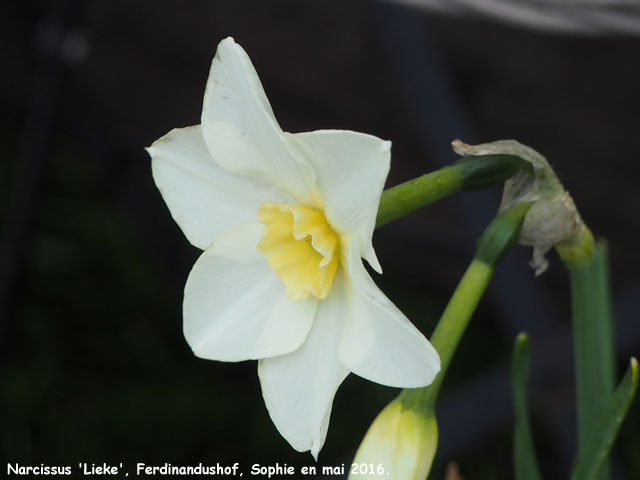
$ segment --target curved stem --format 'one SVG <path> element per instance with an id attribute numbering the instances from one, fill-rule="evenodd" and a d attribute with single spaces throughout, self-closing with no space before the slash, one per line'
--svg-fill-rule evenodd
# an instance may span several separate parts
<path id="1" fill-rule="evenodd" d="M 460 190 L 465 191 L 472 191 L 484 189 L 501 184 L 520 170 L 531 171 L 531 164 L 515 155 L 498 154 L 494 155 L 470 156 L 463 157 L 452 165 L 421 176 L 385 190 L 381 196 L 376 223 L 376 227 L 382 226 L 438 200 Z"/>
<path id="2" fill-rule="evenodd" d="M 526 214 L 530 207 L 531 203 L 521 203 L 498 215 L 489 225 L 478 242 L 478 248 L 475 256 L 459 283 L 441 317 L 430 339 L 431 343 L 438 352 L 441 360 L 441 371 L 431 385 L 417 389 L 405 389 L 400 395 L 406 401 L 419 402 L 427 408 L 434 408 L 439 390 L 459 342 L 490 280 L 495 268 L 503 256 L 516 241 Z"/>

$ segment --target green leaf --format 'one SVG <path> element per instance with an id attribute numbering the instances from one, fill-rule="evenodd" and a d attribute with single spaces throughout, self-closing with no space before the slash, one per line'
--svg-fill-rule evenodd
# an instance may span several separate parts
<path id="1" fill-rule="evenodd" d="M 605 412 L 600 418 L 596 428 L 587 440 L 580 456 L 571 480 L 588 480 L 595 479 L 604 463 L 638 387 L 638 363 L 635 358 L 631 358 L 629 367 L 623 379 L 607 404 Z"/>
<path id="2" fill-rule="evenodd" d="M 528 391 L 528 380 L 530 357 L 530 349 L 527 333 L 521 333 L 516 337 L 513 354 L 511 378 L 514 409 L 514 442 L 513 446 L 514 466 L 514 476 L 516 480 L 541 480 L 541 476 L 537 462 L 530 424 L 527 395 Z"/>

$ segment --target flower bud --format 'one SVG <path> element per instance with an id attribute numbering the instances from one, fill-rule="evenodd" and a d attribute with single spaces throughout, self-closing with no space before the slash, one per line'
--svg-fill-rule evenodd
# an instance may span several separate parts
<path id="1" fill-rule="evenodd" d="M 436 420 L 432 409 L 404 400 L 401 395 L 384 408 L 370 426 L 357 452 L 348 479 L 365 478 L 369 479 L 418 480 L 425 480 L 429 472 L 436 449 L 438 434 Z"/>

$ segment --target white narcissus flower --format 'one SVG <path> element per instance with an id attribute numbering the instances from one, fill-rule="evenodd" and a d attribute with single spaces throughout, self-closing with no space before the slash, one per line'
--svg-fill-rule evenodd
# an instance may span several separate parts
<path id="1" fill-rule="evenodd" d="M 279 432 L 299 451 L 310 450 L 315 457 L 324 443 L 334 394 L 349 372 L 384 385 L 399 387 L 420 387 L 430 383 L 440 368 L 439 356 L 428 341 L 376 286 L 363 266 L 362 257 L 378 272 L 382 272 L 372 246 L 372 235 L 381 192 L 389 169 L 390 143 L 366 134 L 340 130 L 324 130 L 293 134 L 281 130 L 248 55 L 231 37 L 220 42 L 210 70 L 200 125 L 173 130 L 149 147 L 154 179 L 171 213 L 189 241 L 204 251 L 193 267 L 186 284 L 183 309 L 185 338 L 198 357 L 222 361 L 259 360 L 258 371 L 266 406 Z"/>

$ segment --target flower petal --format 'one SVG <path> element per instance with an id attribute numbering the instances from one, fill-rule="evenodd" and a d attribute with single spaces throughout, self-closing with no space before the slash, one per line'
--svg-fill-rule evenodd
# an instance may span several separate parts
<path id="1" fill-rule="evenodd" d="M 215 161 L 224 168 L 232 172 L 261 179 L 292 194 L 298 202 L 311 207 L 318 201 L 311 196 L 314 179 L 314 173 L 311 166 L 290 156 L 283 144 L 283 133 L 275 118 L 258 76 L 246 52 L 230 37 L 220 42 L 212 63 L 205 93 L 202 115 L 202 124 L 206 143 Z"/>
<path id="2" fill-rule="evenodd" d="M 191 243 L 198 248 L 206 249 L 219 234 L 231 227 L 242 224 L 258 222 L 257 212 L 262 202 L 269 200 L 279 202 L 292 201 L 291 197 L 286 193 L 258 180 L 233 174 L 217 166 L 211 158 L 203 139 L 200 125 L 179 129 L 175 129 L 155 142 L 147 150 L 152 158 L 152 167 L 154 179 L 173 217 Z"/>
<path id="3" fill-rule="evenodd" d="M 184 316 L 184 333 L 187 341 L 197 356 L 211 360 L 234 361 L 263 358 L 288 353 L 299 347 L 305 339 L 312 324 L 318 301 L 313 298 L 297 302 L 292 301 L 286 296 L 284 286 L 281 281 L 269 266 L 265 257 L 255 249 L 263 228 L 259 225 L 244 225 L 225 232 L 197 260 L 186 283 L 183 312 Z"/>
<path id="4" fill-rule="evenodd" d="M 374 382 L 394 387 L 411 388 L 421 387 L 430 384 L 440 369 L 440 361 L 438 353 L 424 336 L 384 294 L 375 284 L 363 266 L 359 253 L 352 243 L 349 249 L 347 263 L 351 286 L 348 290 L 349 302 L 349 311 L 339 349 L 340 359 L 346 367 L 358 375 Z"/>
<path id="5" fill-rule="evenodd" d="M 343 235 L 358 235 L 362 255 L 375 270 L 381 273 L 381 269 L 374 252 L 371 242 L 381 194 L 389 170 L 391 142 L 382 140 L 374 136 L 351 131 L 331 130 L 317 131 L 286 135 L 288 148 L 296 156 L 306 159 L 314 168 L 317 173 L 316 183 L 322 195 L 326 215 L 333 228 Z"/>
<path id="6" fill-rule="evenodd" d="M 298 451 L 311 450 L 312 455 L 316 458 L 325 441 L 333 399 L 338 387 L 349 372 L 338 359 L 337 349 L 343 327 L 343 320 L 346 307 L 343 274 L 339 273 L 336 277 L 332 291 L 328 297 L 320 302 L 313 326 L 304 344 L 296 351 L 287 355 L 260 360 L 258 370 L 263 394 L 268 411 L 280 434 Z"/>

